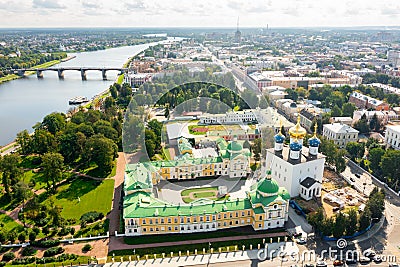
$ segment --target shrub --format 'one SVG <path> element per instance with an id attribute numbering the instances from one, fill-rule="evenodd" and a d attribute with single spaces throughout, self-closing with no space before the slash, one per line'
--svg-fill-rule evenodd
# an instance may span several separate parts
<path id="1" fill-rule="evenodd" d="M 60 243 L 60 241 L 58 240 L 51 239 L 47 240 L 40 240 L 32 242 L 31 245 L 33 246 L 46 248 L 58 246 Z"/>
<path id="2" fill-rule="evenodd" d="M 70 227 L 64 227 L 66 228 L 62 228 L 59 232 L 59 233 L 60 236 L 64 236 L 70 234 L 74 235 L 73 234 L 75 230 L 74 228 Z"/>
<path id="3" fill-rule="evenodd" d="M 29 233 L 29 241 L 31 242 L 36 240 L 36 236 L 37 236 L 36 232 L 33 231 Z"/>
<path id="4" fill-rule="evenodd" d="M 52 247 L 54 248 L 50 248 L 44 252 L 44 257 L 48 257 L 63 253 L 64 252 L 64 248 L 60 247 Z"/>
<path id="5" fill-rule="evenodd" d="M 91 250 L 92 248 L 93 247 L 89 244 L 85 244 L 83 248 L 82 247 L 82 252 L 87 252 Z"/>
<path id="6" fill-rule="evenodd" d="M 21 251 L 22 256 L 32 256 L 36 254 L 37 250 L 30 246 L 23 248 L 22 253 Z"/>
<path id="7" fill-rule="evenodd" d="M 100 220 L 104 218 L 104 214 L 100 212 L 94 211 L 90 211 L 92 212 L 88 212 L 82 215 L 80 219 L 81 222 L 85 221 L 87 223 L 91 223 Z"/>
<path id="8" fill-rule="evenodd" d="M 7 262 L 14 259 L 15 258 L 15 254 L 12 252 L 8 252 L 4 254 L 2 258 L 3 263 L 4 262 Z"/>
<path id="9" fill-rule="evenodd" d="M 4 265 L 7 263 L 3 262 L 0 262 L 0 267 L 6 266 Z"/>
<path id="10" fill-rule="evenodd" d="M 23 258 L 15 259 L 12 261 L 12 265 L 26 265 L 31 264 L 35 262 L 35 257 L 27 257 Z"/>
<path id="11" fill-rule="evenodd" d="M 21 232 L 18 236 L 18 239 L 21 243 L 25 242 L 26 238 L 26 236 L 25 232 Z"/>

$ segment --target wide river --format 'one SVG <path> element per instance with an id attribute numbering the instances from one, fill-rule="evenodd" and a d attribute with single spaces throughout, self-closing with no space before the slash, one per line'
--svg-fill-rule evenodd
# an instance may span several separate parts
<path id="1" fill-rule="evenodd" d="M 53 71 L 43 71 L 44 79 L 38 79 L 35 74 L 23 78 L 0 84 L 0 146 L 6 145 L 14 140 L 17 133 L 25 129 L 32 133 L 32 128 L 37 122 L 41 122 L 44 116 L 52 112 L 56 111 L 65 113 L 70 107 L 68 103 L 69 99 L 76 96 L 85 96 L 89 99 L 108 88 L 116 79 L 118 72 L 112 71 L 107 71 L 107 80 L 103 82 L 101 71 L 87 71 L 87 80 L 82 82 L 80 71 L 64 71 L 65 78 L 61 81 L 58 77 L 57 72 Z M 142 51 L 155 43 L 137 45 L 110 49 L 98 51 L 70 54 L 68 55 L 76 55 L 76 58 L 54 66 L 73 67 L 120 67 L 132 56 Z"/>

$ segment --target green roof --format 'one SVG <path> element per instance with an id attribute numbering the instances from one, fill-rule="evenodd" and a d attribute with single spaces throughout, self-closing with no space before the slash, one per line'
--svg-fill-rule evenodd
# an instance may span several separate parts
<path id="1" fill-rule="evenodd" d="M 279 191 L 279 186 L 275 180 L 271 179 L 262 179 L 257 185 L 257 190 L 264 193 L 268 194 L 272 194 L 280 192 Z"/>
<path id="2" fill-rule="evenodd" d="M 218 201 L 214 201 L 206 199 L 195 201 L 190 204 L 182 204 L 178 205 L 164 202 L 154 197 L 150 194 L 145 192 L 135 192 L 124 198 L 124 205 L 123 218 L 132 218 L 153 217 L 158 216 L 162 217 L 167 216 L 185 216 L 211 214 L 216 214 L 221 212 L 251 209 L 252 207 L 249 198 L 239 199 Z"/>
<path id="3" fill-rule="evenodd" d="M 243 146 L 241 144 L 236 141 L 232 141 L 228 144 L 227 149 L 228 150 L 232 151 L 241 152 L 243 148 Z"/>

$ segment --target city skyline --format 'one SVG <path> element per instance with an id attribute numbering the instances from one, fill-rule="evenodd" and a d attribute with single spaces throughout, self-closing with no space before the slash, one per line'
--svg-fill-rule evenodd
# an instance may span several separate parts
<path id="1" fill-rule="evenodd" d="M 171 0 L 163 1 L 120 1 L 116 3 L 108 0 L 91 1 L 73 0 L 69 1 L 63 0 L 34 0 L 30 1 L 16 0 L 13 5 L 8 5 L 6 0 L 0 0 L 0 24 L 2 28 L 29 27 L 235 27 L 238 15 L 240 19 L 240 27 L 266 27 L 267 23 L 271 27 L 343 27 L 366 26 L 399 26 L 396 16 L 400 15 L 400 4 L 394 0 L 381 1 L 379 6 L 372 1 L 357 0 L 353 1 L 343 0 L 335 1 L 322 0 L 317 3 L 311 0 L 299 1 L 292 0 L 284 1 L 217 1 L 206 0 L 202 1 L 175 1 Z"/>

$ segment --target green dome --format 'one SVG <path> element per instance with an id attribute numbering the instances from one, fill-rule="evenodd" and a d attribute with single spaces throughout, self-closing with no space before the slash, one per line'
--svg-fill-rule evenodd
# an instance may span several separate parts
<path id="1" fill-rule="evenodd" d="M 286 189 L 281 187 L 279 191 L 279 195 L 285 200 L 289 200 L 291 198 L 289 193 Z"/>
<path id="2" fill-rule="evenodd" d="M 274 194 L 279 192 L 279 186 L 275 180 L 271 179 L 263 179 L 258 183 L 257 190 L 263 193 L 270 194 Z"/>
<path id="3" fill-rule="evenodd" d="M 227 147 L 227 150 L 233 152 L 241 152 L 243 148 L 241 144 L 236 141 L 233 141 L 229 143 Z"/>

